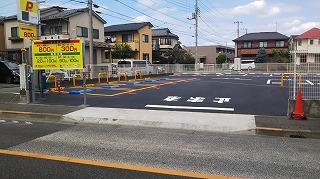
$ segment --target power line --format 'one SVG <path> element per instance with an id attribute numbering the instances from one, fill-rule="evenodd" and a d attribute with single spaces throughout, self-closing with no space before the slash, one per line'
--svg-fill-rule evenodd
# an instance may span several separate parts
<path id="1" fill-rule="evenodd" d="M 0 7 L 1 8 L 3 8 L 11 5 L 17 3 L 15 2 L 8 4 Z"/>
<path id="2" fill-rule="evenodd" d="M 222 15 L 222 17 L 223 17 L 230 23 L 234 22 L 233 21 L 233 20 L 227 17 L 216 8 L 209 0 L 206 1 L 218 12 L 218 13 Z"/>

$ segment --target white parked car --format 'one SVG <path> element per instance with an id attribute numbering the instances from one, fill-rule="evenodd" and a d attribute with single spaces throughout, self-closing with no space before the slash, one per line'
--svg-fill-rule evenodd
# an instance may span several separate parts
<path id="1" fill-rule="evenodd" d="M 241 70 L 245 70 L 247 69 L 251 70 L 249 69 L 253 69 L 255 68 L 255 64 L 254 60 L 241 60 Z M 229 69 L 232 70 L 234 70 L 234 64 L 230 65 Z"/>

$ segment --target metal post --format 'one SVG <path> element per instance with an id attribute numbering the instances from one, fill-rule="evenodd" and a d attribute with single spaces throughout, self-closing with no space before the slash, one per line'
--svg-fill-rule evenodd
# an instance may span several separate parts
<path id="1" fill-rule="evenodd" d="M 92 68 L 91 64 L 93 61 L 93 27 L 92 10 L 92 0 L 88 0 L 89 16 L 89 66 L 88 68 L 90 73 L 90 77 L 92 80 L 92 76 L 91 74 Z"/>
<path id="2" fill-rule="evenodd" d="M 197 64 L 199 63 L 198 60 L 198 10 L 199 12 L 198 7 L 198 0 L 196 0 L 195 14 L 195 18 L 196 26 L 195 24 L 196 28 L 195 37 L 196 38 L 195 43 L 196 47 L 195 50 L 196 52 L 195 51 L 196 55 L 195 53 L 195 59 L 196 71 L 198 71 Z"/>

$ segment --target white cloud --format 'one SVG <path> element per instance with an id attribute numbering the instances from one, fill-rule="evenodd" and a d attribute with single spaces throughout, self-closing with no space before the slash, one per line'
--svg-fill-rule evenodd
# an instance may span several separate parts
<path id="1" fill-rule="evenodd" d="M 320 8 L 320 1 L 318 0 L 313 0 L 313 2 L 314 6 Z"/>
<path id="2" fill-rule="evenodd" d="M 288 30 L 287 33 L 292 34 L 296 34 L 298 35 L 303 33 L 311 29 L 311 28 L 318 27 L 319 29 L 320 25 L 320 22 L 306 22 L 308 23 L 304 23 L 298 26 L 295 26 Z"/>
<path id="3" fill-rule="evenodd" d="M 159 0 L 155 1 L 157 0 L 138 0 L 137 2 L 138 6 L 145 8 L 149 7 L 153 7 L 160 4 L 160 1 Z"/>
<path id="4" fill-rule="evenodd" d="M 265 0 L 256 0 L 248 4 L 240 6 L 238 6 L 232 9 L 231 13 L 237 15 L 241 14 L 248 15 L 250 14 L 255 15 L 258 17 L 267 17 L 272 16 L 277 14 L 281 11 L 279 7 L 267 4 Z"/>
<path id="5" fill-rule="evenodd" d="M 146 16 L 142 15 L 144 16 L 138 16 L 132 21 L 137 22 L 146 22 L 150 21 L 150 18 Z"/>
<path id="6" fill-rule="evenodd" d="M 284 25 L 289 27 L 296 26 L 300 25 L 301 23 L 301 21 L 297 19 L 292 21 L 286 22 L 285 21 Z"/>

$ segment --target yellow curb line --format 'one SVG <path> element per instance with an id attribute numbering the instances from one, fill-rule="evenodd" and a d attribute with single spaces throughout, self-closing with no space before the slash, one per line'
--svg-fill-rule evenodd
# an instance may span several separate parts
<path id="1" fill-rule="evenodd" d="M 29 112 L 17 111 L 4 110 L 0 110 L 1 113 L 8 113 L 21 114 L 32 114 L 32 112 Z"/>
<path id="2" fill-rule="evenodd" d="M 275 128 L 261 127 L 256 127 L 256 129 L 260 130 L 264 130 L 277 131 L 283 131 L 283 129 L 281 128 Z"/>
<path id="3" fill-rule="evenodd" d="M 19 156 L 36 158 L 41 159 L 60 161 L 65 162 L 81 164 L 97 166 L 103 167 L 116 168 L 128 170 L 133 170 L 137 171 L 146 172 L 156 173 L 170 175 L 181 176 L 199 178 L 224 179 L 241 179 L 236 177 L 223 176 L 219 175 L 205 174 L 190 172 L 175 170 L 148 167 L 123 164 L 114 163 L 89 160 L 74 158 L 58 156 L 49 155 L 33 153 L 28 152 L 18 151 L 4 150 L 0 149 L 0 154 L 3 154 Z"/>

